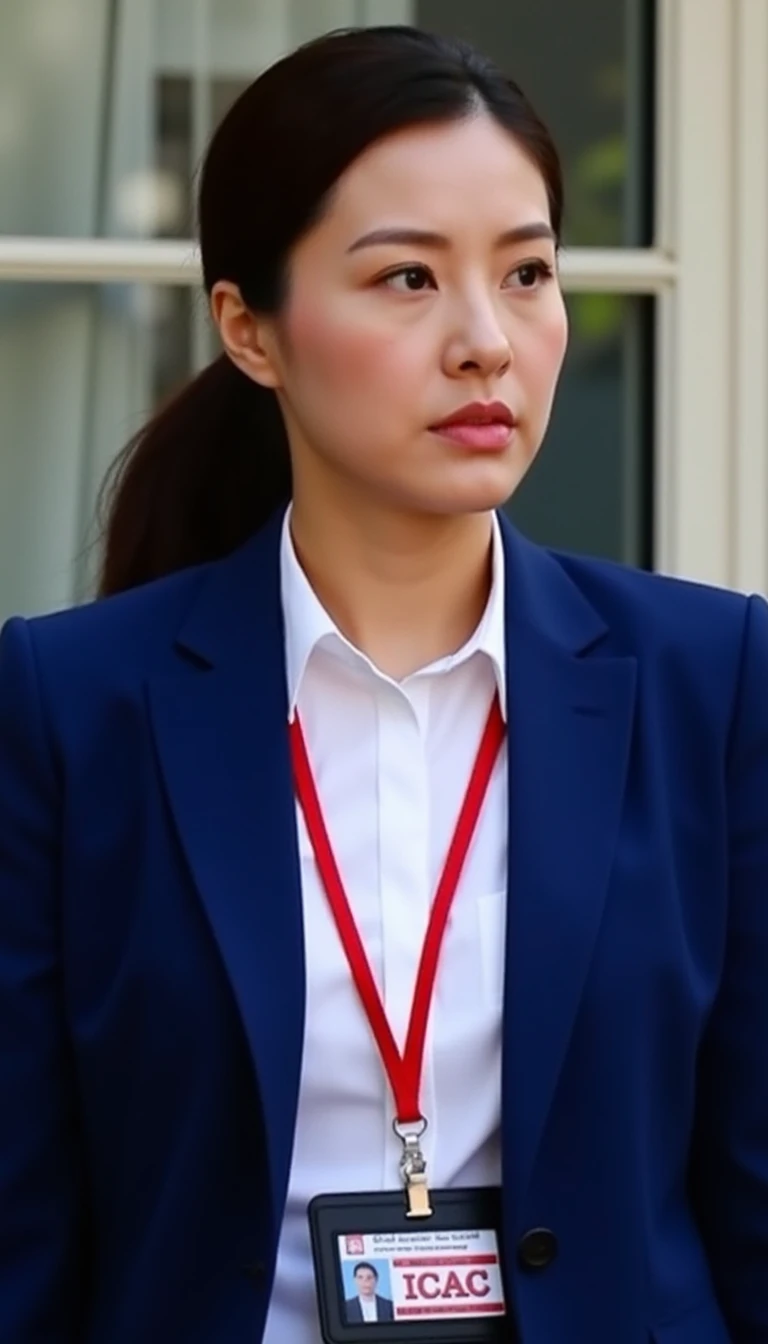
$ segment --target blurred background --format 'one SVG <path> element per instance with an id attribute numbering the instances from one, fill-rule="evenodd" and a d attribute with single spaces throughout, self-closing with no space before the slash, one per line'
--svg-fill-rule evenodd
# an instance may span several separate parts
<path id="1" fill-rule="evenodd" d="M 193 254 L 195 176 L 212 129 L 242 88 L 285 51 L 318 33 L 349 24 L 408 22 L 471 39 L 520 82 L 554 132 L 566 166 L 567 210 L 563 272 L 571 319 L 571 346 L 548 439 L 535 469 L 509 508 L 514 520 L 536 540 L 744 589 L 768 589 L 768 0 L 0 0 L 0 621 L 13 612 L 32 614 L 88 598 L 92 583 L 95 498 L 109 461 L 160 400 L 215 354 L 215 344 Z"/>

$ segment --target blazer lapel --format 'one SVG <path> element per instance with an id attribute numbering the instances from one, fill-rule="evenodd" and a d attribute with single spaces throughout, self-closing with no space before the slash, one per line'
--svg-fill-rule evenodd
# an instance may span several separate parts
<path id="1" fill-rule="evenodd" d="M 631 737 L 636 673 L 635 658 L 599 656 L 598 646 L 607 632 L 604 624 L 559 563 L 545 551 L 526 543 L 505 523 L 509 758 L 509 849 L 503 1083 L 504 1181 L 509 1210 L 517 1220 L 566 1050 L 600 926 L 620 820 Z"/>
<path id="2" fill-rule="evenodd" d="M 288 1179 L 298 1093 L 304 1022 L 304 955 L 299 861 L 297 853 L 294 798 L 287 734 L 287 704 L 279 571 L 280 519 L 276 519 L 233 556 L 211 567 L 179 637 L 175 671 L 150 684 L 150 703 L 161 767 L 177 829 L 232 985 L 256 1068 L 268 1143 L 273 1215 L 281 1218 Z"/>

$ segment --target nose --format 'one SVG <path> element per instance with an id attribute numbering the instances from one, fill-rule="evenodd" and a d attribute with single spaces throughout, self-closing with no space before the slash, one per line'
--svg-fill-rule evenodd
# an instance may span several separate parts
<path id="1" fill-rule="evenodd" d="M 484 305 L 464 314 L 461 324 L 447 344 L 445 357 L 446 371 L 451 377 L 461 377 L 468 373 L 485 377 L 502 376 L 508 369 L 512 361 L 512 352 L 509 339 L 491 306 Z"/>

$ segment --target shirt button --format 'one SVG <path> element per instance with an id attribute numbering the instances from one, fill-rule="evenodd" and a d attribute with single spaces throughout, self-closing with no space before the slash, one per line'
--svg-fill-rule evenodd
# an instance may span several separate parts
<path id="1" fill-rule="evenodd" d="M 548 1268 L 555 1259 L 558 1253 L 558 1242 L 553 1232 L 545 1228 L 536 1228 L 525 1233 L 518 1245 L 518 1255 L 521 1266 L 526 1270 L 539 1271 Z"/>

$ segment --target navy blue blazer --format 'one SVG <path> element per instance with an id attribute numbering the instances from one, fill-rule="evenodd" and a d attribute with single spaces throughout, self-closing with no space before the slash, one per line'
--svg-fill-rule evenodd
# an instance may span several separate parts
<path id="1" fill-rule="evenodd" d="M 289 1172 L 297 1100 L 305 1003 L 300 878 L 289 753 L 279 580 L 279 517 L 230 557 L 64 614 L 7 624 L 0 645 L 0 1341 L 4 1344 L 250 1344 L 261 1338 Z M 509 705 L 509 871 L 502 1094 L 506 1283 L 525 1344 L 761 1344 L 768 1342 L 768 606 L 752 599 L 538 548 L 505 523 Z M 534 1228 L 548 1228 L 558 1244 L 546 1267 L 533 1272 L 519 1243 Z"/>

